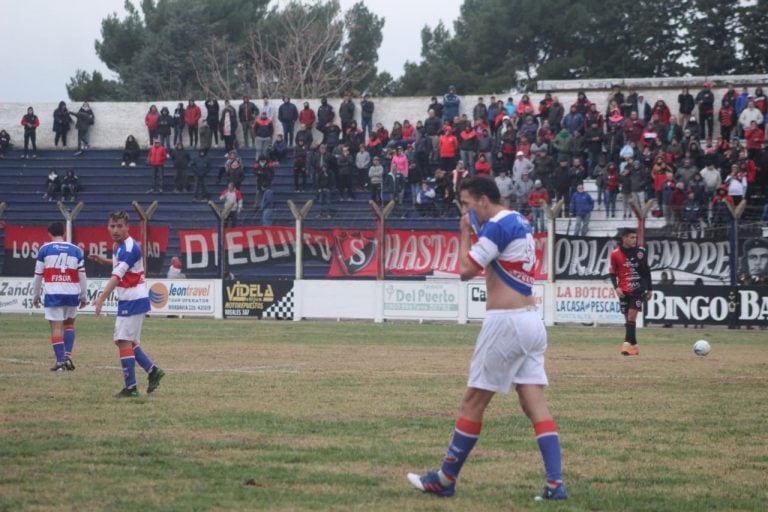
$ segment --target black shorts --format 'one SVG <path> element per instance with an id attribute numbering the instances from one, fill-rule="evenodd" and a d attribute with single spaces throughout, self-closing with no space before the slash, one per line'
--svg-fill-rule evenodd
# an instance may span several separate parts
<path id="1" fill-rule="evenodd" d="M 626 315 L 629 309 L 635 309 L 639 312 L 642 312 L 643 305 L 645 301 L 644 292 L 639 294 L 626 294 L 620 299 L 620 307 L 622 314 Z"/>

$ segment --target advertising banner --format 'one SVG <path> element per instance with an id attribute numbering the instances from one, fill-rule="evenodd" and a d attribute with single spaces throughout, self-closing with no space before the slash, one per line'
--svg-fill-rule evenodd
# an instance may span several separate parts
<path id="1" fill-rule="evenodd" d="M 480 280 L 474 280 L 467 283 L 467 318 L 470 320 L 481 320 L 485 318 L 487 296 L 486 295 L 486 285 L 484 281 Z M 543 320 L 544 318 L 544 284 L 534 284 L 533 289 L 533 294 L 536 300 L 536 306 Z"/>
<path id="2" fill-rule="evenodd" d="M 376 240 L 374 231 L 333 230 L 334 245 L 332 249 L 333 255 L 327 277 L 376 277 L 379 262 L 378 251 L 378 244 Z"/>
<path id="3" fill-rule="evenodd" d="M 295 229 L 291 227 L 251 227 L 226 228 L 225 235 L 226 261 L 228 269 L 238 275 L 256 274 L 263 266 L 286 264 L 294 265 L 296 245 Z M 181 254 L 184 261 L 183 267 L 188 275 L 193 275 L 197 272 L 215 272 L 219 267 L 219 243 L 217 230 L 209 229 L 178 231 Z M 305 261 L 316 260 L 329 263 L 331 259 L 331 250 L 334 242 L 332 233 L 318 230 L 305 230 L 303 244 Z"/>
<path id="4" fill-rule="evenodd" d="M 384 305 L 383 312 L 385 318 L 443 319 L 458 319 L 459 282 L 455 280 L 431 281 L 407 282 L 394 281 L 384 284 Z"/>
<path id="5" fill-rule="evenodd" d="M 147 283 L 151 307 L 150 314 L 165 315 L 194 316 L 201 316 L 210 317 L 214 316 L 216 304 L 218 300 L 217 289 L 217 280 L 206 280 L 161 280 L 149 279 Z"/>
<path id="6" fill-rule="evenodd" d="M 150 314 L 155 315 L 203 316 L 210 317 L 214 316 L 217 299 L 217 280 L 159 280 L 149 279 L 147 283 L 151 307 Z M 0 277 L 0 313 L 43 313 L 43 308 L 34 308 L 32 304 L 33 299 L 32 278 Z M 77 311 L 81 313 L 94 314 L 92 303 L 101 292 L 108 280 L 101 278 L 89 279 L 87 291 L 87 306 Z M 117 311 L 117 292 L 113 292 L 102 308 L 103 314 L 114 315 Z"/>
<path id="7" fill-rule="evenodd" d="M 234 317 L 253 317 L 258 318 L 293 319 L 293 290 L 294 284 L 293 280 L 260 280 L 246 281 L 236 280 L 238 281 L 224 281 L 222 297 L 223 303 L 223 313 L 225 318 Z"/>
<path id="8" fill-rule="evenodd" d="M 26 226 L 7 224 L 5 228 L 3 275 L 10 276 L 32 276 L 39 248 L 50 240 L 46 226 Z M 105 226 L 75 226 L 73 233 L 73 242 L 84 251 L 87 275 L 95 277 L 108 277 L 111 273 L 111 266 L 98 264 L 86 258 L 91 254 L 97 254 L 111 258 L 113 243 Z M 169 226 L 150 226 L 148 247 L 144 248 L 147 259 L 148 273 L 157 273 L 161 271 L 168 243 Z M 141 244 L 143 231 L 140 225 L 131 226 L 131 235 Z"/>
<path id="9" fill-rule="evenodd" d="M 741 286 L 737 287 L 715 286 L 673 286 L 657 286 L 646 306 L 644 317 L 646 322 L 670 324 L 689 324 L 726 325 L 730 327 L 749 326 L 768 326 L 768 296 L 765 292 L 766 288 L 759 286 Z"/>
<path id="10" fill-rule="evenodd" d="M 618 298 L 610 282 L 605 284 L 570 282 L 557 282 L 555 285 L 554 322 L 573 323 L 623 324 L 625 320 L 621 312 Z"/>
<path id="11" fill-rule="evenodd" d="M 686 276 L 692 280 L 698 277 L 707 282 L 718 283 L 729 281 L 729 259 L 730 249 L 728 240 L 703 239 L 689 240 L 673 238 L 671 239 L 648 239 L 644 244 L 648 252 L 648 263 L 652 270 L 669 270 L 681 277 Z M 578 279 L 592 280 L 606 278 L 609 272 L 610 256 L 618 241 L 613 238 L 575 237 L 558 237 L 555 246 L 555 271 L 557 279 L 573 280 Z"/>

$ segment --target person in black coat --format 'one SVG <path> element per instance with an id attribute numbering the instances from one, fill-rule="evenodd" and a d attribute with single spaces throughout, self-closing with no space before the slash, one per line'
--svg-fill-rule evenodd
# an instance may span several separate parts
<path id="1" fill-rule="evenodd" d="M 295 104 L 293 104 L 288 96 L 284 96 L 283 101 L 278 110 L 278 119 L 282 126 L 284 138 L 289 147 L 294 145 L 294 132 L 295 124 L 298 118 L 298 110 Z"/>
<path id="2" fill-rule="evenodd" d="M 216 145 L 219 143 L 219 103 L 212 95 L 205 103 L 206 111 L 206 117 L 207 125 L 209 126 Z"/>
<path id="3" fill-rule="evenodd" d="M 140 148 L 138 143 L 133 135 L 129 135 L 126 139 L 124 149 L 121 166 L 125 167 L 126 166 L 135 167 L 140 155 Z"/>
<path id="4" fill-rule="evenodd" d="M 60 101 L 57 108 L 53 113 L 53 131 L 55 134 L 55 139 L 54 143 L 57 147 L 60 139 L 63 147 L 67 147 L 67 134 L 71 127 L 72 120 L 71 120 L 69 112 L 64 101 Z"/>

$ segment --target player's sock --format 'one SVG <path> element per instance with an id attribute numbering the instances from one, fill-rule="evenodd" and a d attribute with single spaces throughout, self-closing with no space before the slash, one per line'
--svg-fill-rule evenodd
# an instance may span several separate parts
<path id="1" fill-rule="evenodd" d="M 545 468 L 547 484 L 551 487 L 555 487 L 562 482 L 561 455 L 561 451 L 557 427 L 554 421 L 550 419 L 533 424 L 539 448 L 541 452 Z"/>
<path id="2" fill-rule="evenodd" d="M 130 348 L 120 349 L 119 353 L 120 355 L 121 365 L 123 372 L 125 384 L 125 388 L 129 389 L 136 387 L 135 364 L 136 359 L 134 353 L 134 347 L 128 347 Z"/>
<path id="3" fill-rule="evenodd" d="M 65 358 L 71 358 L 72 353 L 74 348 L 75 338 L 75 327 L 68 327 L 64 329 L 63 337 L 64 347 L 64 354 Z"/>
<path id="4" fill-rule="evenodd" d="M 625 337 L 626 341 L 633 345 L 637 344 L 636 335 L 636 321 L 627 321 L 625 325 L 625 329 L 626 335 Z"/>
<path id="5" fill-rule="evenodd" d="M 449 485 L 456 480 L 463 465 L 478 439 L 481 431 L 482 423 L 470 420 L 461 416 L 457 421 L 452 440 L 443 459 L 440 470 L 438 474 L 443 485 Z"/>
<path id="6" fill-rule="evenodd" d="M 63 337 L 59 336 L 52 336 L 51 339 L 52 346 L 56 359 L 57 363 L 63 363 L 65 358 L 65 348 Z"/>
<path id="7" fill-rule="evenodd" d="M 143 369 L 148 373 L 149 373 L 154 365 L 153 361 L 149 358 L 147 354 L 141 349 L 140 345 L 134 343 L 133 346 L 134 355 L 136 360 Z"/>

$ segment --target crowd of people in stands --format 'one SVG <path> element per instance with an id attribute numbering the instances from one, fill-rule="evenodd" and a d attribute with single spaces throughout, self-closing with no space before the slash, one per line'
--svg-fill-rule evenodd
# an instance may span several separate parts
<path id="1" fill-rule="evenodd" d="M 245 177 L 245 165 L 237 151 L 251 147 L 255 155 L 252 171 L 257 184 L 256 210 L 271 210 L 271 204 L 261 205 L 265 196 L 271 201 L 271 184 L 277 164 L 292 150 L 294 190 L 315 192 L 321 216 L 331 216 L 331 203 L 366 197 L 381 203 L 393 198 L 404 213 L 409 206 L 421 216 L 455 215 L 455 193 L 462 179 L 478 174 L 495 178 L 505 204 L 528 214 L 537 232 L 545 230 L 545 207 L 563 199 L 562 215 L 575 218 L 576 234 L 587 234 L 591 212 L 600 207 L 609 218 L 632 216 L 631 203 L 641 208 L 647 200 L 653 200 L 653 215 L 663 218 L 677 234 L 700 232 L 706 225 L 716 229 L 730 220 L 728 206 L 746 200 L 749 205 L 768 211 L 768 151 L 764 145 L 767 99 L 761 88 L 737 90 L 731 83 L 721 98 L 716 98 L 707 81 L 694 96 L 686 87 L 680 92 L 676 108 L 659 99 L 649 103 L 640 92 L 612 87 L 602 112 L 583 91 L 564 105 L 556 95 L 548 93 L 536 104 L 524 93 L 518 101 L 479 97 L 471 109 L 461 109 L 461 99 L 452 86 L 442 98 L 432 97 L 422 119 L 395 121 L 390 129 L 374 121 L 375 105 L 367 93 L 358 104 L 346 93 L 336 111 L 323 97 L 316 111 L 306 101 L 300 109 L 286 96 L 276 109 L 266 96 L 259 106 L 245 95 L 237 109 L 226 99 L 222 107 L 213 96 L 204 102 L 205 113 L 192 99 L 174 109 L 152 105 L 144 118 L 151 147 L 145 156 L 133 134 L 127 137 L 121 165 L 134 167 L 144 158 L 153 170 L 153 185 L 148 192 L 163 192 L 164 166 L 171 162 L 175 172 L 174 192 L 194 191 L 195 200 L 208 200 L 206 178 L 211 168 L 218 168 L 217 183 L 231 183 L 238 192 Z M 54 113 L 55 143 L 66 145 L 68 130 L 74 117 L 80 153 L 88 148 L 88 131 L 95 118 L 86 102 L 76 114 L 69 113 L 63 101 Z M 31 106 L 21 121 L 25 129 L 25 156 L 35 156 L 35 131 L 40 123 Z M 222 164 L 208 152 L 222 141 L 226 159 Z M 11 142 L 7 133 L 0 130 L 0 158 Z M 584 191 L 584 181 L 594 180 L 596 195 Z M 621 197 L 622 211 L 617 211 L 617 198 Z M 275 120 L 281 124 L 282 134 L 275 129 Z M 232 197 L 226 189 L 221 200 Z"/>

